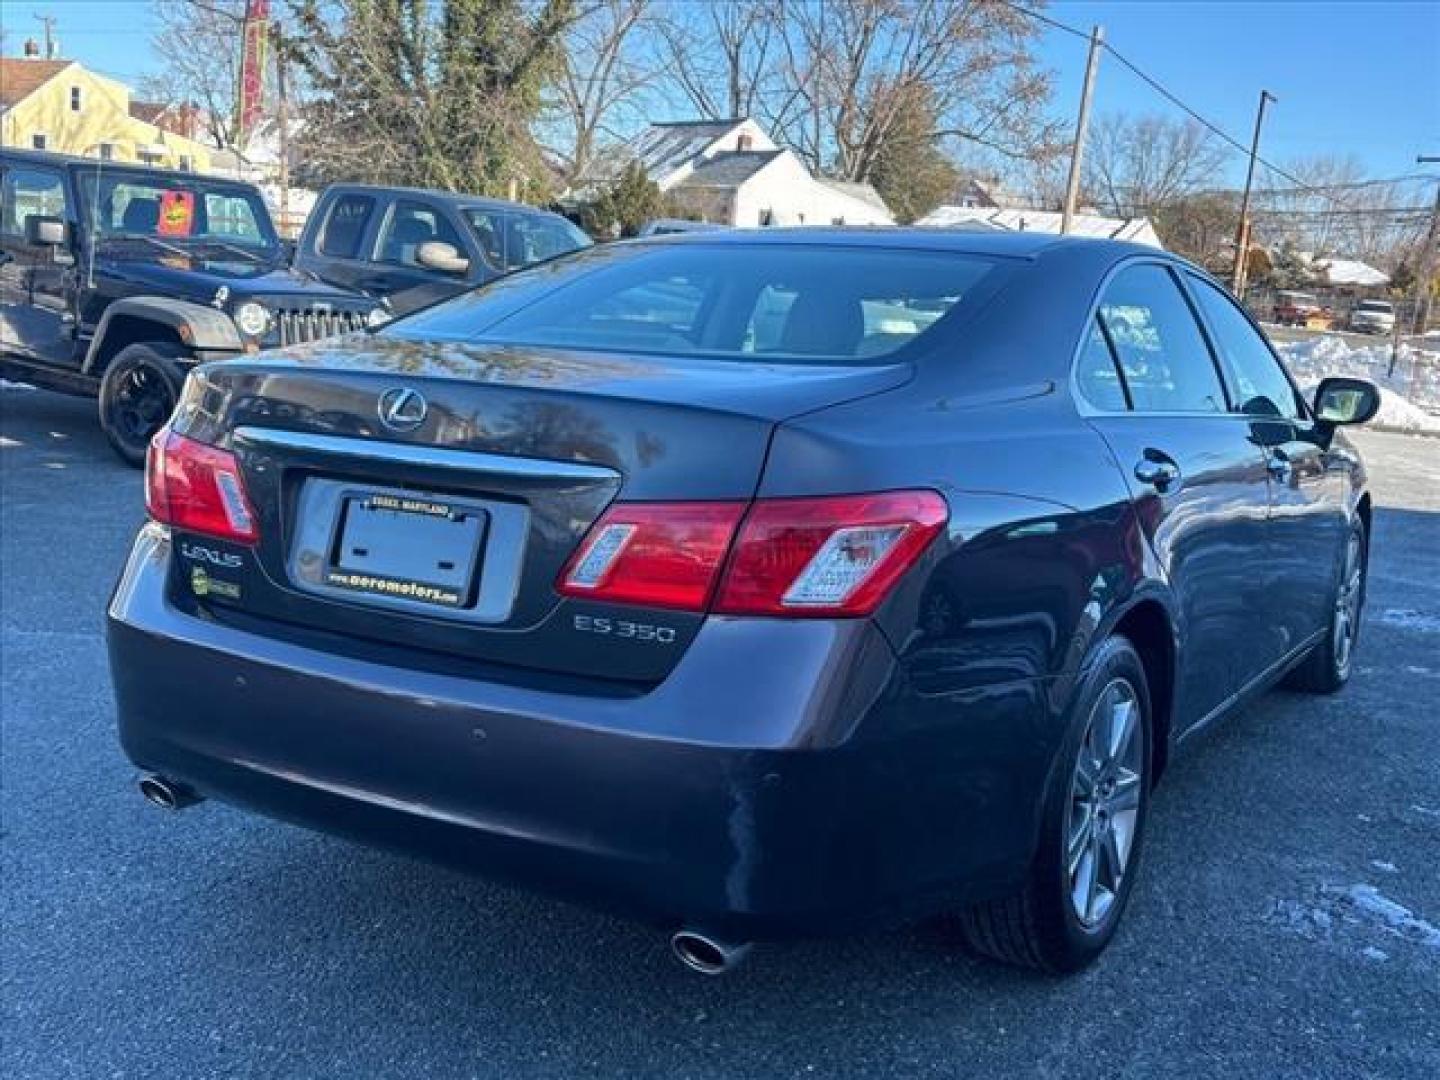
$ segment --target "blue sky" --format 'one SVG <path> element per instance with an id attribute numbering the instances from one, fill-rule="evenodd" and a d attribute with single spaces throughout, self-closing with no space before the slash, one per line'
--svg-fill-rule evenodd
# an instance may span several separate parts
<path id="1" fill-rule="evenodd" d="M 1061 0 L 1048 8 L 1050 16 L 1080 28 L 1103 24 L 1108 42 L 1242 142 L 1248 141 L 1259 91 L 1263 87 L 1279 97 L 1268 116 L 1261 154 L 1282 164 L 1302 155 L 1354 152 L 1375 176 L 1413 174 L 1416 153 L 1440 154 L 1440 5 L 1430 0 L 1347 2 L 1240 0 L 1234 2 L 1131 0 Z M 24 38 L 42 29 L 34 14 L 54 14 L 65 55 L 132 82 L 155 65 L 148 43 L 155 24 L 149 0 L 0 0 L 6 54 L 17 55 Z M 1174 112 L 1174 108 L 1111 59 L 1103 60 L 1097 87 L 1096 112 Z M 1042 60 L 1056 72 L 1056 111 L 1072 116 L 1083 74 L 1086 43 L 1055 31 L 1046 31 L 1041 48 Z M 1231 158 L 1231 181 L 1242 174 L 1243 155 Z"/>

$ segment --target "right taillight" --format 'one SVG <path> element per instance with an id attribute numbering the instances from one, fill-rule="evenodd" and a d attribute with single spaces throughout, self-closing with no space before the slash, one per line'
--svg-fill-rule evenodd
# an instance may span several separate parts
<path id="1" fill-rule="evenodd" d="M 563 595 L 612 602 L 730 614 L 843 617 L 868 615 L 916 560 L 948 519 L 946 503 L 936 492 L 924 490 L 809 498 L 757 500 L 753 503 L 617 503 L 601 517 L 562 572 L 557 587 Z"/>
<path id="2" fill-rule="evenodd" d="M 258 538 L 256 516 L 247 496 L 237 460 L 230 452 L 182 436 L 164 427 L 151 440 L 146 465 L 146 504 L 149 515 L 155 521 L 185 530 L 246 544 L 254 543 Z"/>

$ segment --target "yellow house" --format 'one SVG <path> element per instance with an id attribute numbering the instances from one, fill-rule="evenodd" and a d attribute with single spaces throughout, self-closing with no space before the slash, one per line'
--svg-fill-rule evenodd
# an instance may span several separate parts
<path id="1" fill-rule="evenodd" d="M 201 172 L 209 171 L 213 149 L 203 144 L 132 116 L 129 87 L 90 71 L 75 61 L 32 58 L 0 58 L 0 146 L 43 150 Z"/>

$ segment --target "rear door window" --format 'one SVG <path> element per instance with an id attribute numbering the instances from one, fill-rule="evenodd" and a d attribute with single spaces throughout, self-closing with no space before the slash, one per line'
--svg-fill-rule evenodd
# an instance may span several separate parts
<path id="1" fill-rule="evenodd" d="M 356 194 L 345 194 L 337 198 L 326 219 L 318 248 L 321 254 L 332 258 L 360 259 L 364 257 L 361 248 L 374 209 L 375 201 L 373 197 Z"/>
<path id="2" fill-rule="evenodd" d="M 1231 298 L 1203 279 L 1190 275 L 1193 292 L 1212 332 L 1230 393 L 1233 411 L 1250 415 L 1297 419 L 1301 413 L 1296 393 L 1279 362 L 1261 336 Z"/>
<path id="3" fill-rule="evenodd" d="M 1194 314 L 1170 271 L 1157 264 L 1139 264 L 1124 268 L 1112 279 L 1102 298 L 1098 314 L 1103 331 L 1114 348 L 1131 405 L 1136 412 L 1201 413 L 1225 413 L 1227 401 L 1214 360 Z"/>

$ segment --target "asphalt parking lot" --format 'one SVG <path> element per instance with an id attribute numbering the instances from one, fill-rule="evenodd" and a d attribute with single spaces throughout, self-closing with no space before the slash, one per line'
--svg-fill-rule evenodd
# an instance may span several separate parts
<path id="1" fill-rule="evenodd" d="M 679 968 L 654 931 L 209 804 L 168 816 L 143 803 L 115 740 L 101 627 L 104 602 L 141 513 L 141 477 L 112 459 L 86 401 L 0 388 L 0 802 L 3 852 L 2 1073 L 11 1077 L 738 1077 L 883 1076 L 1435 1077 L 1440 1074 L 1440 441 L 1362 433 L 1378 504 L 1369 607 L 1354 682 L 1341 696 L 1321 700 L 1278 691 L 1189 744 L 1159 789 L 1141 876 L 1126 925 L 1106 958 L 1081 976 L 1058 982 L 963 957 L 943 926 L 759 949 L 734 977 L 710 981 Z"/>

